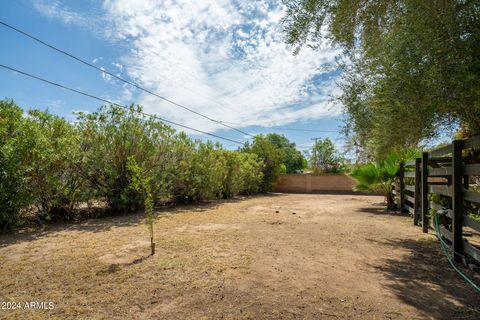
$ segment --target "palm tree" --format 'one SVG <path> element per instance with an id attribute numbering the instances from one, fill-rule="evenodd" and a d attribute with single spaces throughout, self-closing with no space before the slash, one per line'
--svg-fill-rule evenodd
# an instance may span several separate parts
<path id="1" fill-rule="evenodd" d="M 396 206 L 392 192 L 392 185 L 396 178 L 401 158 L 397 153 L 393 152 L 388 155 L 386 159 L 375 162 L 356 166 L 350 174 L 358 183 L 354 190 L 357 191 L 381 191 L 385 197 L 388 210 L 396 210 Z"/>

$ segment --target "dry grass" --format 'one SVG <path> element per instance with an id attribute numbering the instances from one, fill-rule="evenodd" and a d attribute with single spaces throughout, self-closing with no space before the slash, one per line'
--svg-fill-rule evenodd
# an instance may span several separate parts
<path id="1" fill-rule="evenodd" d="M 451 319 L 479 319 L 478 298 L 451 272 L 441 257 L 431 235 L 426 238 L 403 217 L 387 215 L 371 203 L 381 199 L 367 196 L 342 196 L 274 195 L 193 207 L 183 207 L 158 213 L 155 229 L 157 252 L 155 256 L 149 257 L 148 232 L 141 215 L 89 220 L 83 223 L 54 226 L 47 230 L 0 237 L 0 301 L 54 301 L 54 310 L 0 310 L 0 317 L 7 319 L 77 318 L 82 319 L 217 319 L 337 318 L 382 319 L 438 318 L 446 314 Z"/>

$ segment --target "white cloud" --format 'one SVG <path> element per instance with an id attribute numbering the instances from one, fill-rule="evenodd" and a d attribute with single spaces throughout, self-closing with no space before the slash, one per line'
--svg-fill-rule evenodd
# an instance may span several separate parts
<path id="1" fill-rule="evenodd" d="M 123 71 L 124 68 L 122 64 L 114 62 L 110 63 L 117 68 L 120 72 L 124 72 Z"/>
<path id="2" fill-rule="evenodd" d="M 319 75 L 318 67 L 332 64 L 339 51 L 324 44 L 321 50 L 314 51 L 306 49 L 294 57 L 284 43 L 279 21 L 283 14 L 282 8 L 274 1 L 257 1 L 237 7 L 234 2 L 226 0 L 208 1 L 183 0 L 171 1 L 107 0 L 103 3 L 109 23 L 110 36 L 130 43 L 132 50 L 123 59 L 128 74 L 148 88 L 178 102 L 219 120 L 252 124 L 285 124 L 300 120 L 311 120 L 338 115 L 341 107 L 331 103 L 328 94 L 335 90 L 334 79 L 325 80 L 311 92 L 313 77 Z M 168 118 L 210 131 L 219 128 L 218 124 L 203 119 L 146 94 L 141 94 L 139 102 L 144 105 L 146 111 L 160 114 Z"/>
<path id="3" fill-rule="evenodd" d="M 102 78 L 106 81 L 108 82 L 112 81 L 112 76 L 109 74 L 105 72 L 102 72 Z M 103 71 L 105 71 L 107 70 L 103 67 L 101 67 L 99 68 Z"/>
<path id="4" fill-rule="evenodd" d="M 241 123 L 245 125 L 275 125 L 286 124 L 301 120 L 312 120 L 339 115 L 341 107 L 330 101 L 330 95 L 338 90 L 335 84 L 336 77 L 327 77 L 340 50 L 330 47 L 325 42 L 317 52 L 306 48 L 297 56 L 292 56 L 292 49 L 285 45 L 279 22 L 284 12 L 278 1 L 264 0 L 239 2 L 231 0 L 200 1 L 193 0 L 104 0 L 102 20 L 105 24 L 104 34 L 107 38 L 122 42 L 130 48 L 129 52 L 120 58 L 121 64 L 111 63 L 121 71 L 150 90 L 218 120 Z M 148 112 L 207 131 L 214 131 L 222 127 L 145 93 L 133 93 L 131 88 L 125 88 L 121 94 L 123 98 L 135 96 Z M 77 16 L 64 13 L 61 19 L 66 22 L 77 20 Z"/>
<path id="5" fill-rule="evenodd" d="M 86 26 L 89 25 L 89 19 L 86 17 L 62 5 L 60 1 L 56 0 L 49 0 L 51 1 L 43 0 L 32 0 L 32 4 L 35 9 L 44 15 L 50 18 L 55 19 L 59 19 L 67 24 L 74 24 Z"/>

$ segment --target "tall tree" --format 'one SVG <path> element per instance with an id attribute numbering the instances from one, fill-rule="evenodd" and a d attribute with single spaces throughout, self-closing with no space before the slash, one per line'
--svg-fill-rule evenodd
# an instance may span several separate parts
<path id="1" fill-rule="evenodd" d="M 261 191 L 266 192 L 271 190 L 274 183 L 277 179 L 281 171 L 281 167 L 283 163 L 283 155 L 282 151 L 275 146 L 266 136 L 262 135 L 256 135 L 252 143 L 248 143 L 243 147 L 243 151 L 248 153 L 252 153 L 256 155 L 259 160 L 263 162 L 263 180 L 261 184 Z"/>
<path id="2" fill-rule="evenodd" d="M 301 152 L 296 148 L 296 144 L 289 141 L 290 140 L 283 135 L 274 133 L 266 134 L 266 137 L 271 143 L 275 145 L 277 149 L 281 150 L 283 154 L 283 159 L 286 169 L 286 173 L 293 173 L 299 170 L 303 169 L 307 166 L 307 162 L 305 158 Z"/>
<path id="3" fill-rule="evenodd" d="M 341 66 L 345 70 L 342 84 L 343 92 L 340 98 L 347 114 L 346 131 L 352 139 L 358 143 L 367 154 L 379 157 L 385 156 L 393 147 L 413 147 L 423 139 L 434 137 L 446 126 L 460 125 L 464 136 L 480 134 L 480 6 L 476 0 L 437 0 L 427 1 L 405 0 L 286 0 L 287 11 L 283 20 L 288 44 L 295 46 L 295 54 L 305 45 L 317 47 L 325 38 L 344 48 L 348 61 Z"/>
<path id="4" fill-rule="evenodd" d="M 342 170 L 342 166 L 344 161 L 343 157 L 341 156 L 333 143 L 328 137 L 324 139 L 316 139 L 311 151 L 310 159 L 310 163 L 313 171 L 317 173 L 324 172 L 338 172 Z"/>

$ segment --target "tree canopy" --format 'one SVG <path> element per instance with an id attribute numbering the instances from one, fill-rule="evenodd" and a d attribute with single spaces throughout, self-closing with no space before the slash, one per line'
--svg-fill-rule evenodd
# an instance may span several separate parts
<path id="1" fill-rule="evenodd" d="M 296 144 L 289 141 L 290 140 L 283 135 L 274 133 L 266 134 L 266 138 L 278 149 L 282 151 L 283 155 L 283 161 L 285 165 L 286 169 L 286 173 L 293 173 L 299 170 L 303 169 L 307 166 L 307 162 L 305 158 L 301 152 L 296 148 Z"/>
<path id="2" fill-rule="evenodd" d="M 437 136 L 446 126 L 455 127 L 459 125 L 463 136 L 480 134 L 480 6 L 476 0 L 453 1 L 436 0 L 428 1 L 402 0 L 398 1 L 386 0 L 285 0 L 287 10 L 283 20 L 287 43 L 295 47 L 294 54 L 304 46 L 319 47 L 322 41 L 328 40 L 344 49 L 346 59 L 340 64 L 344 71 L 342 85 L 343 93 L 339 98 L 343 103 L 347 117 L 345 130 L 350 139 L 356 142 L 368 156 L 384 157 L 393 148 L 414 147 L 423 140 Z"/>
<path id="3" fill-rule="evenodd" d="M 263 180 L 261 183 L 261 191 L 266 192 L 271 190 L 274 183 L 277 180 L 278 176 L 281 172 L 284 156 L 283 152 L 264 135 L 256 135 L 251 143 L 246 143 L 242 150 L 244 152 L 254 154 L 258 157 L 259 160 L 263 162 L 262 175 L 263 173 Z"/>
<path id="4" fill-rule="evenodd" d="M 316 139 L 314 144 L 311 149 L 310 162 L 311 168 L 314 173 L 339 172 L 344 171 L 344 159 L 339 153 L 332 141 L 328 138 L 323 139 Z"/>

